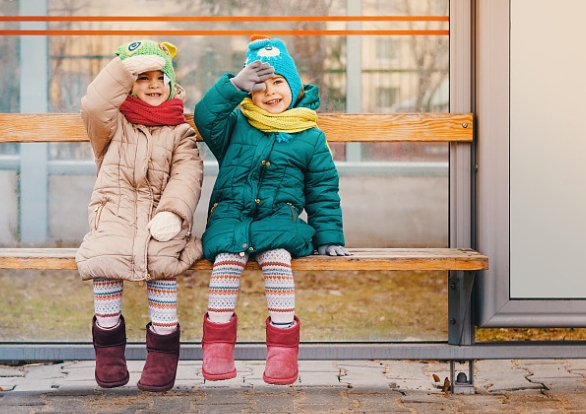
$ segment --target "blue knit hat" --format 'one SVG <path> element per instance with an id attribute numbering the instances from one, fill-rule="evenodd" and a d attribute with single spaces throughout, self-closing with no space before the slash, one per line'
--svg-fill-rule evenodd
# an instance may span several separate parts
<path id="1" fill-rule="evenodd" d="M 285 45 L 282 40 L 253 35 L 250 40 L 246 54 L 247 59 L 245 65 L 248 65 L 253 62 L 259 60 L 263 62 L 268 62 L 275 70 L 275 74 L 283 76 L 288 83 L 292 94 L 292 101 L 289 109 L 293 107 L 297 100 L 302 90 L 302 84 L 301 79 L 297 71 L 295 63 L 293 59 L 289 54 Z"/>

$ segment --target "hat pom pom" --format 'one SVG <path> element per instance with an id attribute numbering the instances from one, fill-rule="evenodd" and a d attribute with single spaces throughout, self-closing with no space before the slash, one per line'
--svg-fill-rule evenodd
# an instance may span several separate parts
<path id="1" fill-rule="evenodd" d="M 254 34 L 250 36 L 250 42 L 253 42 L 260 39 L 270 39 L 270 37 L 264 35 Z"/>
<path id="2" fill-rule="evenodd" d="M 263 48 L 271 43 L 271 38 L 264 36 L 257 35 L 253 35 L 249 44 L 248 47 L 250 51 L 255 51 Z"/>

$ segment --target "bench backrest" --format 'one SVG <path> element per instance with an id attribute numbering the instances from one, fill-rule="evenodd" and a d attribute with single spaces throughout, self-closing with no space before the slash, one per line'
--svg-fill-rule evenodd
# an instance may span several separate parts
<path id="1" fill-rule="evenodd" d="M 473 142 L 473 114 L 439 113 L 361 114 L 323 113 L 318 115 L 318 125 L 325 133 L 329 142 Z M 55 142 L 81 142 L 88 141 L 87 134 L 79 113 L 55 113 L 37 114 L 3 113 L 0 116 L 0 143 Z M 186 114 L 188 120 L 193 126 L 193 115 Z"/>

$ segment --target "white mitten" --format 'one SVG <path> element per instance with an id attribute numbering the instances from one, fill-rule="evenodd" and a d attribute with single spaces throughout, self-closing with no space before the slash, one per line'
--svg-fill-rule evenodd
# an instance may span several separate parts
<path id="1" fill-rule="evenodd" d="M 166 63 L 164 58 L 159 56 L 153 55 L 138 55 L 136 56 L 131 56 L 122 60 L 122 62 L 125 67 L 132 75 L 136 76 L 139 74 L 155 70 L 160 70 L 164 67 Z"/>
<path id="2" fill-rule="evenodd" d="M 165 211 L 156 214 L 154 218 L 147 224 L 147 229 L 150 230 L 152 237 L 159 241 L 166 241 L 170 240 L 174 237 L 181 231 L 182 219 L 174 213 Z"/>

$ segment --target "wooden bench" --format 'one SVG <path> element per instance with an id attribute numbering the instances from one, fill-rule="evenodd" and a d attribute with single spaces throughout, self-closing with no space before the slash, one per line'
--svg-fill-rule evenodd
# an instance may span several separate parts
<path id="1" fill-rule="evenodd" d="M 464 339 L 471 325 L 470 306 L 472 288 L 476 271 L 488 270 L 488 257 L 469 248 L 349 248 L 354 256 L 336 257 L 315 255 L 294 259 L 292 265 L 294 270 L 370 271 L 396 270 L 409 271 L 448 271 L 448 343 L 411 343 L 407 345 L 394 343 L 323 344 L 315 343 L 302 344 L 299 359 L 419 359 L 448 360 L 452 362 L 452 384 L 454 384 L 454 361 L 470 359 L 463 348 L 471 342 Z M 457 142 L 470 143 L 473 139 L 473 114 L 430 114 L 320 114 L 318 124 L 331 142 Z M 0 114 L 0 143 L 65 142 L 87 142 L 88 138 L 79 114 Z M 74 248 L 0 248 L 0 269 L 76 270 Z M 0 360 L 94 359 L 92 344 L 34 344 L 26 345 L 6 343 L 0 345 Z M 236 349 L 236 359 L 264 359 L 265 344 L 239 344 Z M 200 344 L 188 344 L 182 347 L 182 359 L 201 359 Z M 145 359 L 144 346 L 129 344 L 128 359 Z M 192 265 L 194 270 L 211 270 L 211 262 L 201 260 Z M 252 261 L 247 264 L 247 269 L 258 269 L 257 264 Z M 193 117 L 188 115 L 188 121 L 193 124 Z"/>

